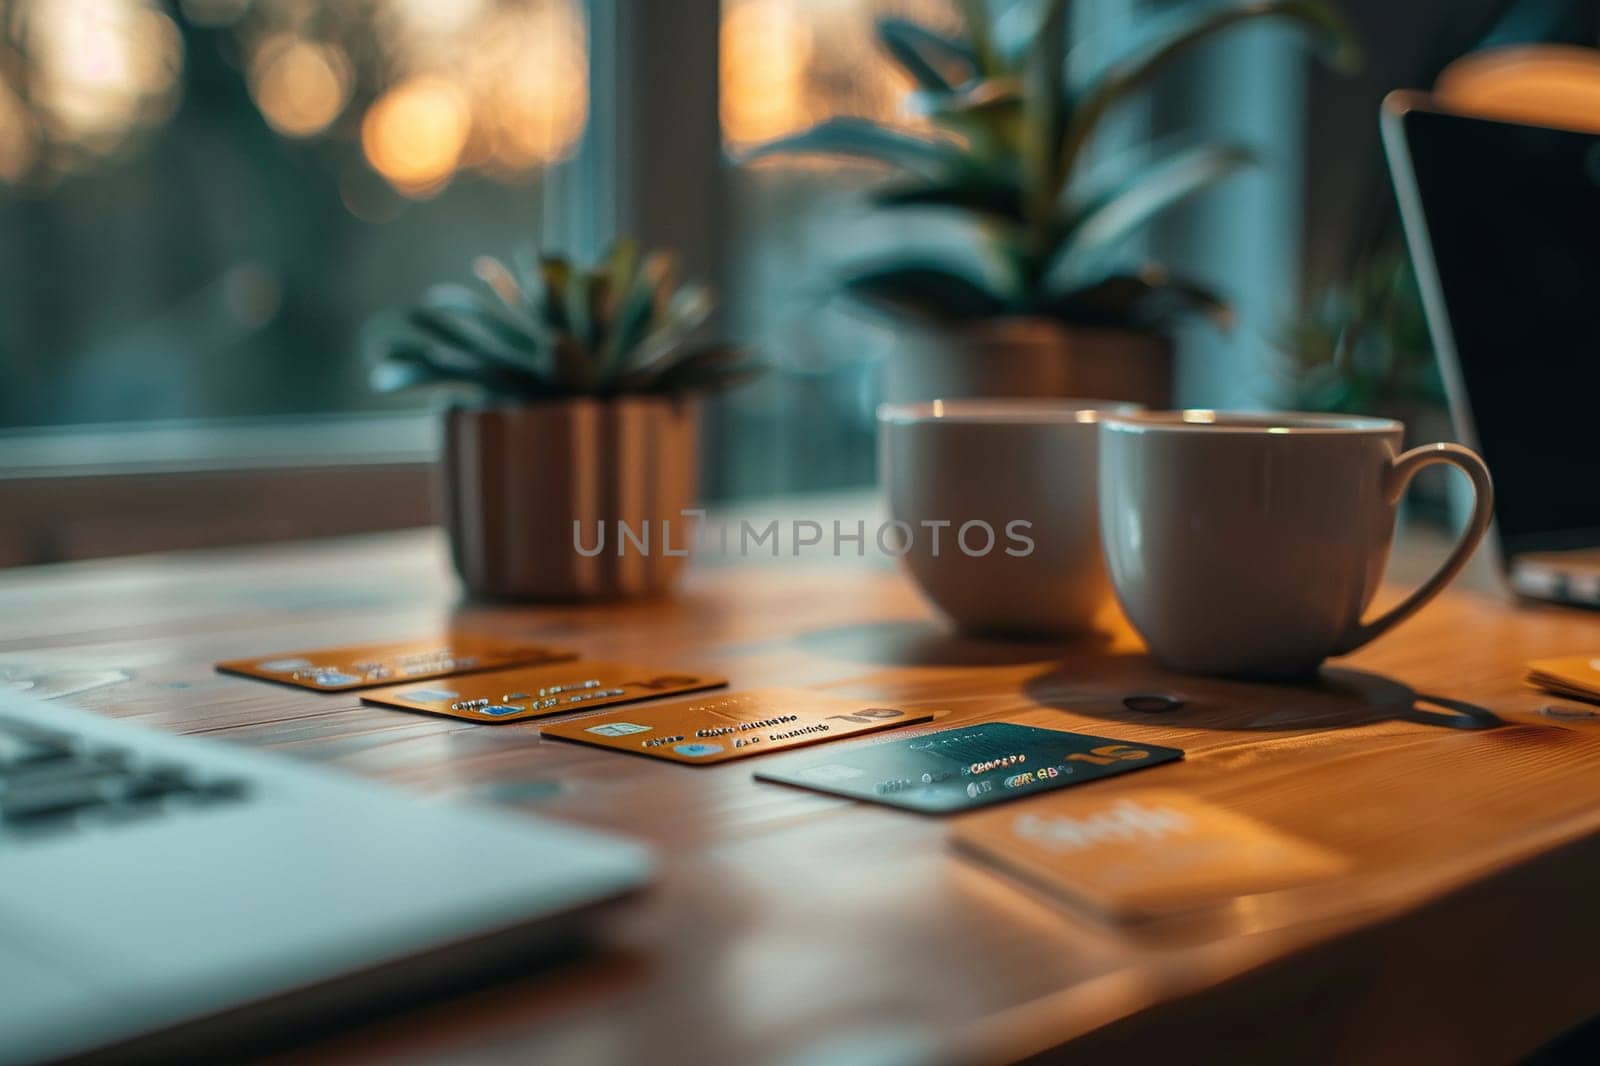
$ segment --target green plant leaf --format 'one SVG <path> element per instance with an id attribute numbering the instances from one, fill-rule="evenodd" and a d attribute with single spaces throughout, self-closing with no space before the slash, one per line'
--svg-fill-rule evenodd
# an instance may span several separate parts
<path id="1" fill-rule="evenodd" d="M 1020 154 L 1026 215 L 1033 221 L 1043 224 L 1050 218 L 1064 182 L 1064 175 L 1059 169 L 1062 141 L 1066 130 L 1064 72 L 1066 45 L 1065 0 L 1042 0 L 1033 42 L 1025 57 L 1022 77 L 1026 102 L 1020 134 Z"/>
<path id="2" fill-rule="evenodd" d="M 541 284 L 531 290 L 540 294 L 536 312 L 541 320 L 555 330 L 564 331 L 571 328 L 572 313 L 568 305 L 568 293 L 573 272 L 569 262 L 561 256 L 541 255 L 538 260 L 537 269 Z"/>
<path id="3" fill-rule="evenodd" d="M 1073 94 L 1074 104 L 1062 147 L 1059 167 L 1062 174 L 1071 176 L 1087 143 L 1107 114 L 1190 48 L 1239 23 L 1266 18 L 1286 19 L 1306 31 L 1322 56 L 1333 68 L 1350 73 L 1360 62 L 1360 42 L 1347 22 L 1334 8 L 1317 0 L 1229 0 L 1220 3 L 1186 4 L 1146 19 L 1141 40 L 1130 50 L 1107 63 L 1101 63 Z"/>
<path id="4" fill-rule="evenodd" d="M 1180 320 L 1197 315 L 1204 317 L 1220 330 L 1227 331 L 1232 329 L 1235 319 L 1233 308 L 1221 295 L 1206 286 L 1180 279 L 1166 279 L 1153 285 L 1150 293 L 1142 302 L 1141 312 L 1157 329 L 1168 330 Z"/>
<path id="5" fill-rule="evenodd" d="M 369 335 L 369 342 L 382 353 L 370 372 L 370 382 L 377 391 L 389 392 L 422 385 L 447 384 L 475 386 L 497 394 L 522 394 L 524 382 L 533 380 L 524 375 L 504 373 L 492 367 L 459 358 L 419 338 L 402 336 L 385 342 L 374 343 L 375 335 Z M 375 333 L 382 333 L 387 325 L 380 320 Z"/>
<path id="6" fill-rule="evenodd" d="M 522 309 L 508 305 L 495 295 L 483 293 L 463 285 L 452 283 L 433 285 L 424 293 L 421 302 L 425 307 L 453 313 L 474 322 L 477 326 L 491 334 L 505 347 L 517 352 L 538 353 L 549 341 L 548 329 L 531 319 Z"/>
<path id="7" fill-rule="evenodd" d="M 507 343 L 480 316 L 443 307 L 424 304 L 411 309 L 405 316 L 405 322 L 426 340 L 447 349 L 456 349 L 486 363 L 507 369 L 513 373 L 538 373 L 545 364 L 538 347 L 521 347 Z"/>
<path id="8" fill-rule="evenodd" d="M 684 353 L 669 366 L 656 373 L 640 375 L 626 385 L 629 389 L 644 388 L 652 392 L 721 391 L 765 373 L 766 367 L 752 359 L 747 349 L 730 345 L 713 345 Z"/>
<path id="9" fill-rule="evenodd" d="M 867 120 L 853 117 L 836 117 L 800 132 L 759 145 L 745 152 L 740 161 L 745 163 L 780 155 L 820 155 L 858 159 L 883 163 L 926 178 L 937 178 L 962 167 L 967 160 L 959 145 L 900 132 Z"/>
<path id="10" fill-rule="evenodd" d="M 985 75 L 999 73 L 1003 68 L 1002 60 L 995 47 L 992 35 L 991 17 L 987 0 L 957 0 L 963 15 L 966 33 L 977 61 L 978 73 Z"/>
<path id="11" fill-rule="evenodd" d="M 578 270 L 572 272 L 568 279 L 565 297 L 565 307 L 568 320 L 568 330 L 577 344 L 587 353 L 591 353 L 596 349 L 597 334 L 596 305 L 599 298 L 598 290 L 604 285 L 604 275 Z"/>
<path id="12" fill-rule="evenodd" d="M 906 101 L 908 109 L 914 113 L 942 118 L 984 112 L 1017 112 L 1024 106 L 1023 85 L 1018 78 L 1009 75 L 973 80 L 959 87 L 946 90 L 927 90 L 909 93 Z"/>
<path id="13" fill-rule="evenodd" d="M 1015 183 L 998 182 L 988 174 L 976 174 L 939 182 L 919 182 L 888 185 L 870 192 L 871 199 L 880 206 L 894 207 L 913 206 L 948 207 L 991 216 L 1017 225 L 1025 221 L 1021 191 Z"/>
<path id="14" fill-rule="evenodd" d="M 951 322 L 993 317 L 1007 310 L 1007 302 L 986 285 L 943 265 L 931 262 L 904 262 L 891 265 L 868 267 L 843 279 L 842 286 L 845 292 L 862 303 L 897 314 L 908 314 L 932 322 Z"/>
<path id="15" fill-rule="evenodd" d="M 1104 191 L 1098 199 L 1069 212 L 1065 227 L 1066 235 L 1044 270 L 1045 291 L 1058 293 L 1083 286 L 1084 280 L 1101 271 L 1122 242 L 1160 213 L 1255 160 L 1249 150 L 1233 145 L 1205 145 L 1181 150 L 1135 172 L 1121 185 Z"/>
<path id="16" fill-rule="evenodd" d="M 875 27 L 879 43 L 921 88 L 947 91 L 975 77 L 978 67 L 976 53 L 962 41 L 940 34 L 912 21 L 896 17 L 880 17 L 876 22 Z M 957 76 L 950 76 L 953 68 Z"/>
<path id="17" fill-rule="evenodd" d="M 602 270 L 605 280 L 600 303 L 596 310 L 598 317 L 608 323 L 615 318 L 621 303 L 629 294 L 639 265 L 640 253 L 637 243 L 625 238 L 615 241 L 606 257 Z"/>
<path id="18" fill-rule="evenodd" d="M 1001 60 L 1008 68 L 1016 69 L 1022 66 L 1044 20 L 1047 16 L 1046 5 L 1056 0 L 1014 0 L 993 20 L 991 32 L 995 48 Z"/>
<path id="19" fill-rule="evenodd" d="M 630 354 L 644 339 L 656 310 L 655 300 L 659 279 L 670 265 L 660 253 L 632 271 L 627 287 L 615 309 L 600 356 L 603 380 L 612 378 L 622 371 Z M 614 274 L 613 284 L 618 283 Z"/>
<path id="20" fill-rule="evenodd" d="M 1053 317 L 1078 325 L 1110 327 L 1168 334 L 1184 320 L 1197 316 L 1207 317 L 1220 328 L 1231 326 L 1231 308 L 1212 291 L 1189 281 L 1172 279 L 1159 271 L 1148 271 L 1143 274 L 1108 274 L 1081 288 L 1064 293 L 1041 309 Z"/>
<path id="21" fill-rule="evenodd" d="M 668 364 L 689 335 L 708 319 L 715 305 L 714 295 L 709 287 L 701 284 L 688 284 L 677 290 L 664 310 L 660 313 L 658 322 L 625 361 L 624 366 L 626 374 L 651 374 Z"/>
<path id="22" fill-rule="evenodd" d="M 974 80 L 949 91 L 921 90 L 908 95 L 904 106 L 912 113 L 925 115 L 936 125 L 965 139 L 968 147 L 961 161 L 962 172 L 973 172 L 989 166 L 1011 165 L 1020 126 L 1026 107 L 1020 80 L 1011 76 L 999 76 Z"/>
<path id="23" fill-rule="evenodd" d="M 516 400 L 585 395 L 610 396 L 625 392 L 668 392 L 723 387 L 746 369 L 733 355 L 684 351 L 684 341 L 708 317 L 715 302 L 709 289 L 699 284 L 677 285 L 674 257 L 661 251 L 643 257 L 633 242 L 621 241 L 594 267 L 577 268 L 564 257 L 520 253 L 513 259 L 520 281 L 495 259 L 491 270 L 480 257 L 474 270 L 492 291 L 449 284 L 432 287 L 417 307 L 375 315 L 362 332 L 363 347 L 373 361 L 372 386 L 385 391 L 428 385 L 473 386 L 489 395 Z"/>

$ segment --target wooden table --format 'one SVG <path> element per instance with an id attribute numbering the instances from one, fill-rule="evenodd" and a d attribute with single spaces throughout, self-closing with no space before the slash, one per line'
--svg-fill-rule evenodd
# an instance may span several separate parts
<path id="1" fill-rule="evenodd" d="M 292 1052 L 297 1060 L 356 1062 L 403 1056 L 471 1062 L 807 1062 L 947 1059 L 1008 1060 L 1046 1053 L 1100 1061 L 1506 1061 L 1600 1010 L 1600 720 L 1553 719 L 1520 680 L 1525 659 L 1600 650 L 1600 614 L 1510 604 L 1494 596 L 1459 590 L 1306 689 L 1163 677 L 1119 624 L 1108 640 L 1064 646 L 988 644 L 951 637 L 892 568 L 855 560 L 700 566 L 674 600 L 643 605 L 519 609 L 460 605 L 436 535 L 409 533 L 321 543 L 147 557 L 0 572 L 0 675 L 149 726 L 262 746 L 439 794 L 505 803 L 646 838 L 665 856 L 665 879 L 606 925 L 599 952 L 566 968 L 513 980 L 334 1032 Z M 593 656 L 711 667 L 741 686 L 794 684 L 941 708 L 947 724 L 995 718 L 1182 746 L 1186 761 L 1088 786 L 1106 792 L 1157 785 L 1186 791 L 1345 853 L 1355 864 L 1350 876 L 1143 928 L 1119 929 L 1028 892 L 946 847 L 947 822 L 752 781 L 750 761 L 699 770 L 541 740 L 536 723 L 484 726 L 359 706 L 356 697 L 307 693 L 213 674 L 214 659 L 427 633 L 448 622 L 568 643 Z M 1154 718 L 1123 710 L 1121 695 L 1154 687 L 1182 692 L 1187 708 Z"/>

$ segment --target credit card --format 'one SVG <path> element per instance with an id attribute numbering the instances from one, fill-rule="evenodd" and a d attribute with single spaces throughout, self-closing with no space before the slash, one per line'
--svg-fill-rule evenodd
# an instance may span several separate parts
<path id="1" fill-rule="evenodd" d="M 1147 920 L 1224 903 L 1234 899 L 1337 876 L 1347 870 L 1348 862 L 1335 852 L 1183 793 L 1169 790 L 1140 790 L 1103 796 L 1095 793 L 1053 795 L 1021 806 L 975 814 L 954 824 L 952 844 L 1022 880 L 1117 921 Z"/>
<path id="2" fill-rule="evenodd" d="M 452 634 L 437 639 L 360 645 L 273 654 L 215 663 L 217 671 L 321 691 L 337 692 L 481 671 L 575 659 L 577 655 L 569 650 L 474 635 Z"/>
<path id="3" fill-rule="evenodd" d="M 851 699 L 799 690 L 765 689 L 669 702 L 665 704 L 593 716 L 541 727 L 541 735 L 693 765 L 706 765 L 864 734 L 931 719 L 934 712 L 889 707 L 868 699 Z"/>
<path id="4" fill-rule="evenodd" d="M 855 745 L 799 761 L 791 760 L 756 772 L 757 778 L 921 812 L 944 813 L 966 810 L 1180 759 L 1183 753 L 1174 748 L 1000 722 L 988 722 L 874 744 Z"/>
<path id="5" fill-rule="evenodd" d="M 1527 680 L 1531 685 L 1565 697 L 1592 702 L 1600 702 L 1600 659 L 1593 656 L 1575 656 L 1531 661 L 1528 665 Z"/>
<path id="6" fill-rule="evenodd" d="M 616 662 L 575 661 L 557 665 L 473 674 L 451 679 L 448 684 L 436 682 L 385 689 L 363 694 L 362 703 L 437 714 L 475 721 L 500 723 L 579 711 L 725 686 L 726 678 Z"/>

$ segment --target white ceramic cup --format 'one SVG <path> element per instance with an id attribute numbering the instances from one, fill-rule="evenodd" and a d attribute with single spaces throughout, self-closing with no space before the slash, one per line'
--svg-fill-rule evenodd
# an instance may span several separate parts
<path id="1" fill-rule="evenodd" d="M 1255 415 L 1183 410 L 1110 416 L 1101 423 L 1100 488 L 1102 531 L 1111 579 L 1120 605 L 1155 657 L 1170 668 L 1186 672 L 1247 677 L 1291 677 L 1311 673 L 1326 657 L 1352 652 L 1407 618 L 1435 596 L 1463 567 L 1490 523 L 1493 493 L 1489 472 L 1479 455 L 1456 444 L 1429 444 L 1402 453 L 1403 424 L 1377 418 L 1289 413 Z M 1465 534 L 1434 575 L 1403 602 L 1369 622 L 1361 620 L 1384 576 L 1399 499 L 1418 470 L 1436 463 L 1455 465 L 1470 477 L 1476 498 Z"/>
<path id="2" fill-rule="evenodd" d="M 881 480 L 897 535 L 889 538 L 925 596 L 962 630 L 976 633 L 1021 636 L 1055 636 L 1086 630 L 1109 597 L 1097 516 L 1097 422 L 1104 413 L 1136 411 L 1137 405 L 1071 400 L 963 400 L 911 405 L 883 405 L 878 409 Z"/>

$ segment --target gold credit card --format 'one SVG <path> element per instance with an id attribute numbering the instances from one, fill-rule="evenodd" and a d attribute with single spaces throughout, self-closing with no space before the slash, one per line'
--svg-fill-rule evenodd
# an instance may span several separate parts
<path id="1" fill-rule="evenodd" d="M 726 686 L 726 678 L 623 663 L 579 660 L 555 665 L 467 675 L 442 682 L 402 686 L 363 694 L 363 703 L 432 713 L 474 721 L 499 723 L 567 713 Z"/>
<path id="2" fill-rule="evenodd" d="M 588 717 L 541 727 L 541 735 L 693 765 L 707 765 L 859 735 L 932 719 L 933 712 L 891 707 L 870 699 L 856 699 L 789 689 L 763 689 L 690 699 Z"/>
<path id="3" fill-rule="evenodd" d="M 1600 656 L 1575 656 L 1531 661 L 1528 665 L 1527 679 L 1530 684 L 1562 696 L 1592 702 L 1600 702 Z"/>
<path id="4" fill-rule="evenodd" d="M 1106 796 L 1060 793 L 961 818 L 953 828 L 952 843 L 1031 884 L 1084 905 L 1115 921 L 1146 920 L 1338 875 L 1347 869 L 1347 862 L 1336 853 L 1178 791 L 1143 790 Z"/>
<path id="5" fill-rule="evenodd" d="M 215 663 L 217 671 L 326 692 L 338 692 L 510 667 L 570 660 L 577 657 L 572 651 L 530 643 L 464 634 L 451 634 L 434 639 L 337 647 L 325 649 L 279 653 Z"/>

